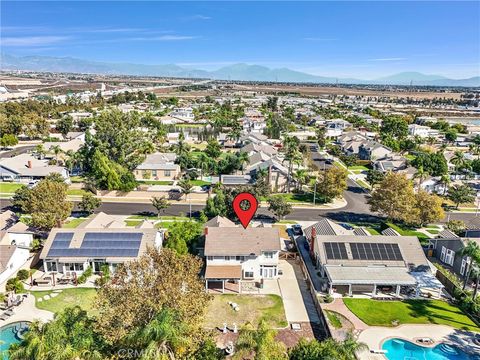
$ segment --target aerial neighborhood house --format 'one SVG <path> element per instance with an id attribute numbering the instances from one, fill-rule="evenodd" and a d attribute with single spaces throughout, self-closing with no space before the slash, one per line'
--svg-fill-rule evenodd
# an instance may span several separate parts
<path id="1" fill-rule="evenodd" d="M 3 181 L 27 182 L 34 180 L 40 180 L 53 173 L 61 175 L 68 184 L 70 180 L 69 173 L 66 168 L 54 165 L 49 165 L 47 160 L 43 159 L 43 160 L 38 159 L 30 154 L 25 153 L 13 157 L 0 159 L 0 179 Z"/>
<path id="2" fill-rule="evenodd" d="M 74 229 L 62 228 L 52 228 L 39 258 L 43 260 L 45 273 L 54 272 L 67 276 L 73 273 L 77 276 L 82 274 L 88 267 L 92 267 L 94 272 L 100 272 L 103 266 L 107 265 L 110 271 L 114 272 L 116 267 L 120 264 L 134 260 L 145 253 L 148 248 L 161 248 L 164 236 L 157 229 L 140 227 L 134 228 L 118 227 L 123 225 L 111 220 L 107 214 L 101 214 L 82 226 Z"/>
<path id="3" fill-rule="evenodd" d="M 309 247 L 310 255 L 325 281 L 323 290 L 332 293 L 351 295 L 357 293 L 373 296 L 381 296 L 381 293 L 399 296 L 401 291 L 419 294 L 421 288 L 437 294 L 442 287 L 429 270 L 428 262 L 417 238 L 412 236 L 401 236 L 392 229 L 387 229 L 382 236 L 371 236 L 365 228 L 351 228 L 334 222 L 328 219 L 322 220 L 304 229 L 304 235 Z"/>
<path id="4" fill-rule="evenodd" d="M 408 167 L 407 163 L 407 159 L 399 155 L 389 155 L 372 161 L 373 168 L 384 173 L 391 171 L 397 171 L 406 169 Z"/>
<path id="5" fill-rule="evenodd" d="M 393 154 L 392 150 L 384 145 L 378 142 L 374 141 L 369 141 L 361 144 L 358 150 L 358 155 L 359 159 L 364 160 L 374 160 L 379 158 L 383 158 L 392 154 Z"/>
<path id="6" fill-rule="evenodd" d="M 18 221 L 18 217 L 11 211 L 8 210 L 0 213 L 0 286 L 3 287 L 4 283 L 20 269 L 27 262 L 30 257 L 30 249 L 33 239 L 33 233 L 28 230 L 28 226 Z"/>
<path id="7" fill-rule="evenodd" d="M 135 178 L 138 180 L 173 180 L 178 178 L 180 174 L 180 166 L 177 164 L 175 164 L 176 157 L 176 153 L 154 153 L 147 156 L 143 163 L 136 168 L 134 172 Z"/>
<path id="8" fill-rule="evenodd" d="M 322 276 L 326 281 L 323 289 L 332 293 L 351 295 L 355 293 L 373 296 L 392 295 L 399 296 L 410 293 L 418 295 L 421 290 L 431 291 L 438 296 L 443 287 L 430 271 L 428 263 L 417 237 L 411 236 L 394 236 L 316 235 L 314 230 L 310 242 L 313 256 Z"/>
<path id="9" fill-rule="evenodd" d="M 342 119 L 333 119 L 335 120 L 331 120 L 327 121 L 325 126 L 326 128 L 326 132 L 325 136 L 328 138 L 337 138 L 343 134 L 344 130 L 351 126 L 352 125 L 348 122 Z"/>
<path id="10" fill-rule="evenodd" d="M 281 247 L 279 232 L 277 228 L 251 228 L 233 227 L 227 221 L 227 226 L 209 226 L 205 227 L 205 242 L 204 255 L 206 259 L 205 281 L 207 290 L 225 292 L 226 290 L 236 292 L 242 292 L 242 284 L 251 284 L 262 279 L 269 279 L 278 277 L 278 264 Z"/>
<path id="11" fill-rule="evenodd" d="M 254 178 L 259 171 L 263 170 L 267 171 L 268 180 L 272 189 L 280 192 L 285 191 L 288 181 L 288 170 L 277 158 L 273 157 L 267 160 L 263 160 L 257 161 L 251 157 L 252 163 L 246 167 L 246 172 L 251 174 Z M 293 184 L 294 182 L 290 182 Z"/>
<path id="12" fill-rule="evenodd" d="M 418 136 L 422 138 L 431 137 L 429 136 L 436 137 L 440 134 L 439 130 L 433 129 L 427 126 L 416 124 L 412 124 L 408 125 L 408 131 L 409 135 L 414 136 Z"/>
<path id="13" fill-rule="evenodd" d="M 193 121 L 195 120 L 195 116 L 193 112 L 193 109 L 189 107 L 185 108 L 175 108 L 169 115 L 174 118 L 184 121 L 188 122 Z"/>
<path id="14" fill-rule="evenodd" d="M 440 238 L 430 239 L 429 244 L 430 254 L 443 266 L 462 278 L 466 277 L 469 264 L 470 264 L 471 260 L 468 256 L 462 256 L 462 251 L 465 247 L 468 241 L 471 240 L 476 242 L 480 245 L 480 238 L 461 238 L 452 233 L 451 236 L 446 238 Z"/>

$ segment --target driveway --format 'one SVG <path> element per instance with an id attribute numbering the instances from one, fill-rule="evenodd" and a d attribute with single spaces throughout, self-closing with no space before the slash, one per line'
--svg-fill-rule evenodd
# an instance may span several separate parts
<path id="1" fill-rule="evenodd" d="M 283 275 L 279 277 L 278 281 L 282 298 L 283 298 L 287 321 L 290 323 L 299 322 L 308 322 L 319 323 L 320 320 L 311 296 L 310 292 L 309 292 L 299 264 L 295 260 L 289 261 L 281 260 L 278 267 L 283 271 Z"/>

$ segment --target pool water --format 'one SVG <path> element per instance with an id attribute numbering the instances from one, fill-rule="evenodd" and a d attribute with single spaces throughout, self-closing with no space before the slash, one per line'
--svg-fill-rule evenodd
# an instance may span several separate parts
<path id="1" fill-rule="evenodd" d="M 382 349 L 388 351 L 385 355 L 388 360 L 416 360 L 414 359 L 422 360 L 480 360 L 480 354 L 476 355 L 470 355 L 453 346 L 443 343 L 441 343 L 431 348 L 422 346 L 400 339 L 389 339 L 382 344 Z"/>
<path id="2" fill-rule="evenodd" d="M 0 328 L 0 360 L 8 360 L 8 349 L 11 344 L 21 343 L 21 339 L 20 337 L 27 329 L 28 323 L 24 322 L 17 322 L 8 325 L 4 327 Z"/>

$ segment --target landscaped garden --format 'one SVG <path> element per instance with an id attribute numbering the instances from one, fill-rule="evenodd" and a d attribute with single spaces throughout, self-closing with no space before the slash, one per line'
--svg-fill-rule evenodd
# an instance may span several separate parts
<path id="1" fill-rule="evenodd" d="M 64 289 L 52 298 L 53 291 L 30 291 L 35 296 L 37 308 L 55 313 L 61 311 L 67 307 L 74 306 L 79 306 L 86 310 L 90 315 L 94 313 L 93 309 L 93 305 L 97 290 L 93 288 L 71 288 L 67 289 Z M 45 295 L 48 295 L 49 299 L 45 299 Z"/>
<path id="2" fill-rule="evenodd" d="M 256 327 L 261 320 L 265 320 L 272 328 L 285 328 L 288 324 L 286 318 L 282 298 L 277 295 L 243 295 L 224 294 L 220 295 L 215 295 L 207 310 L 205 318 L 205 327 L 210 328 L 223 327 L 223 323 L 227 323 L 230 328 L 234 322 L 239 327 L 245 323 L 250 322 Z M 232 302 L 238 305 L 239 310 L 235 311 L 227 302 Z"/>
<path id="3" fill-rule="evenodd" d="M 475 331 L 479 332 L 480 328 L 466 315 L 457 307 L 440 300 L 416 300 L 394 301 L 381 301 L 369 299 L 361 299 L 345 298 L 343 300 L 346 306 L 358 317 L 367 324 L 373 326 L 392 326 L 404 324 L 437 324 L 448 325 L 458 329 Z"/>

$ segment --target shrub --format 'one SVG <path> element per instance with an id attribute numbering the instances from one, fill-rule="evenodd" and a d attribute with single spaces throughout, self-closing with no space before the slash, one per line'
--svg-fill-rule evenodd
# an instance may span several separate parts
<path id="1" fill-rule="evenodd" d="M 23 283 L 16 277 L 14 278 L 12 278 L 7 281 L 6 288 L 7 291 L 12 291 L 16 293 L 22 293 L 25 291 L 24 288 Z"/>
<path id="2" fill-rule="evenodd" d="M 333 302 L 333 297 L 329 294 L 327 294 L 324 298 L 325 303 L 329 303 Z"/>
<path id="3" fill-rule="evenodd" d="M 92 267 L 90 266 L 85 269 L 85 270 L 77 279 L 77 283 L 80 284 L 84 284 L 91 275 L 92 275 L 93 271 Z"/>
<path id="4" fill-rule="evenodd" d="M 22 281 L 28 279 L 29 275 L 29 271 L 25 269 L 20 269 L 22 270 L 19 270 L 17 274 L 17 278 Z"/>

